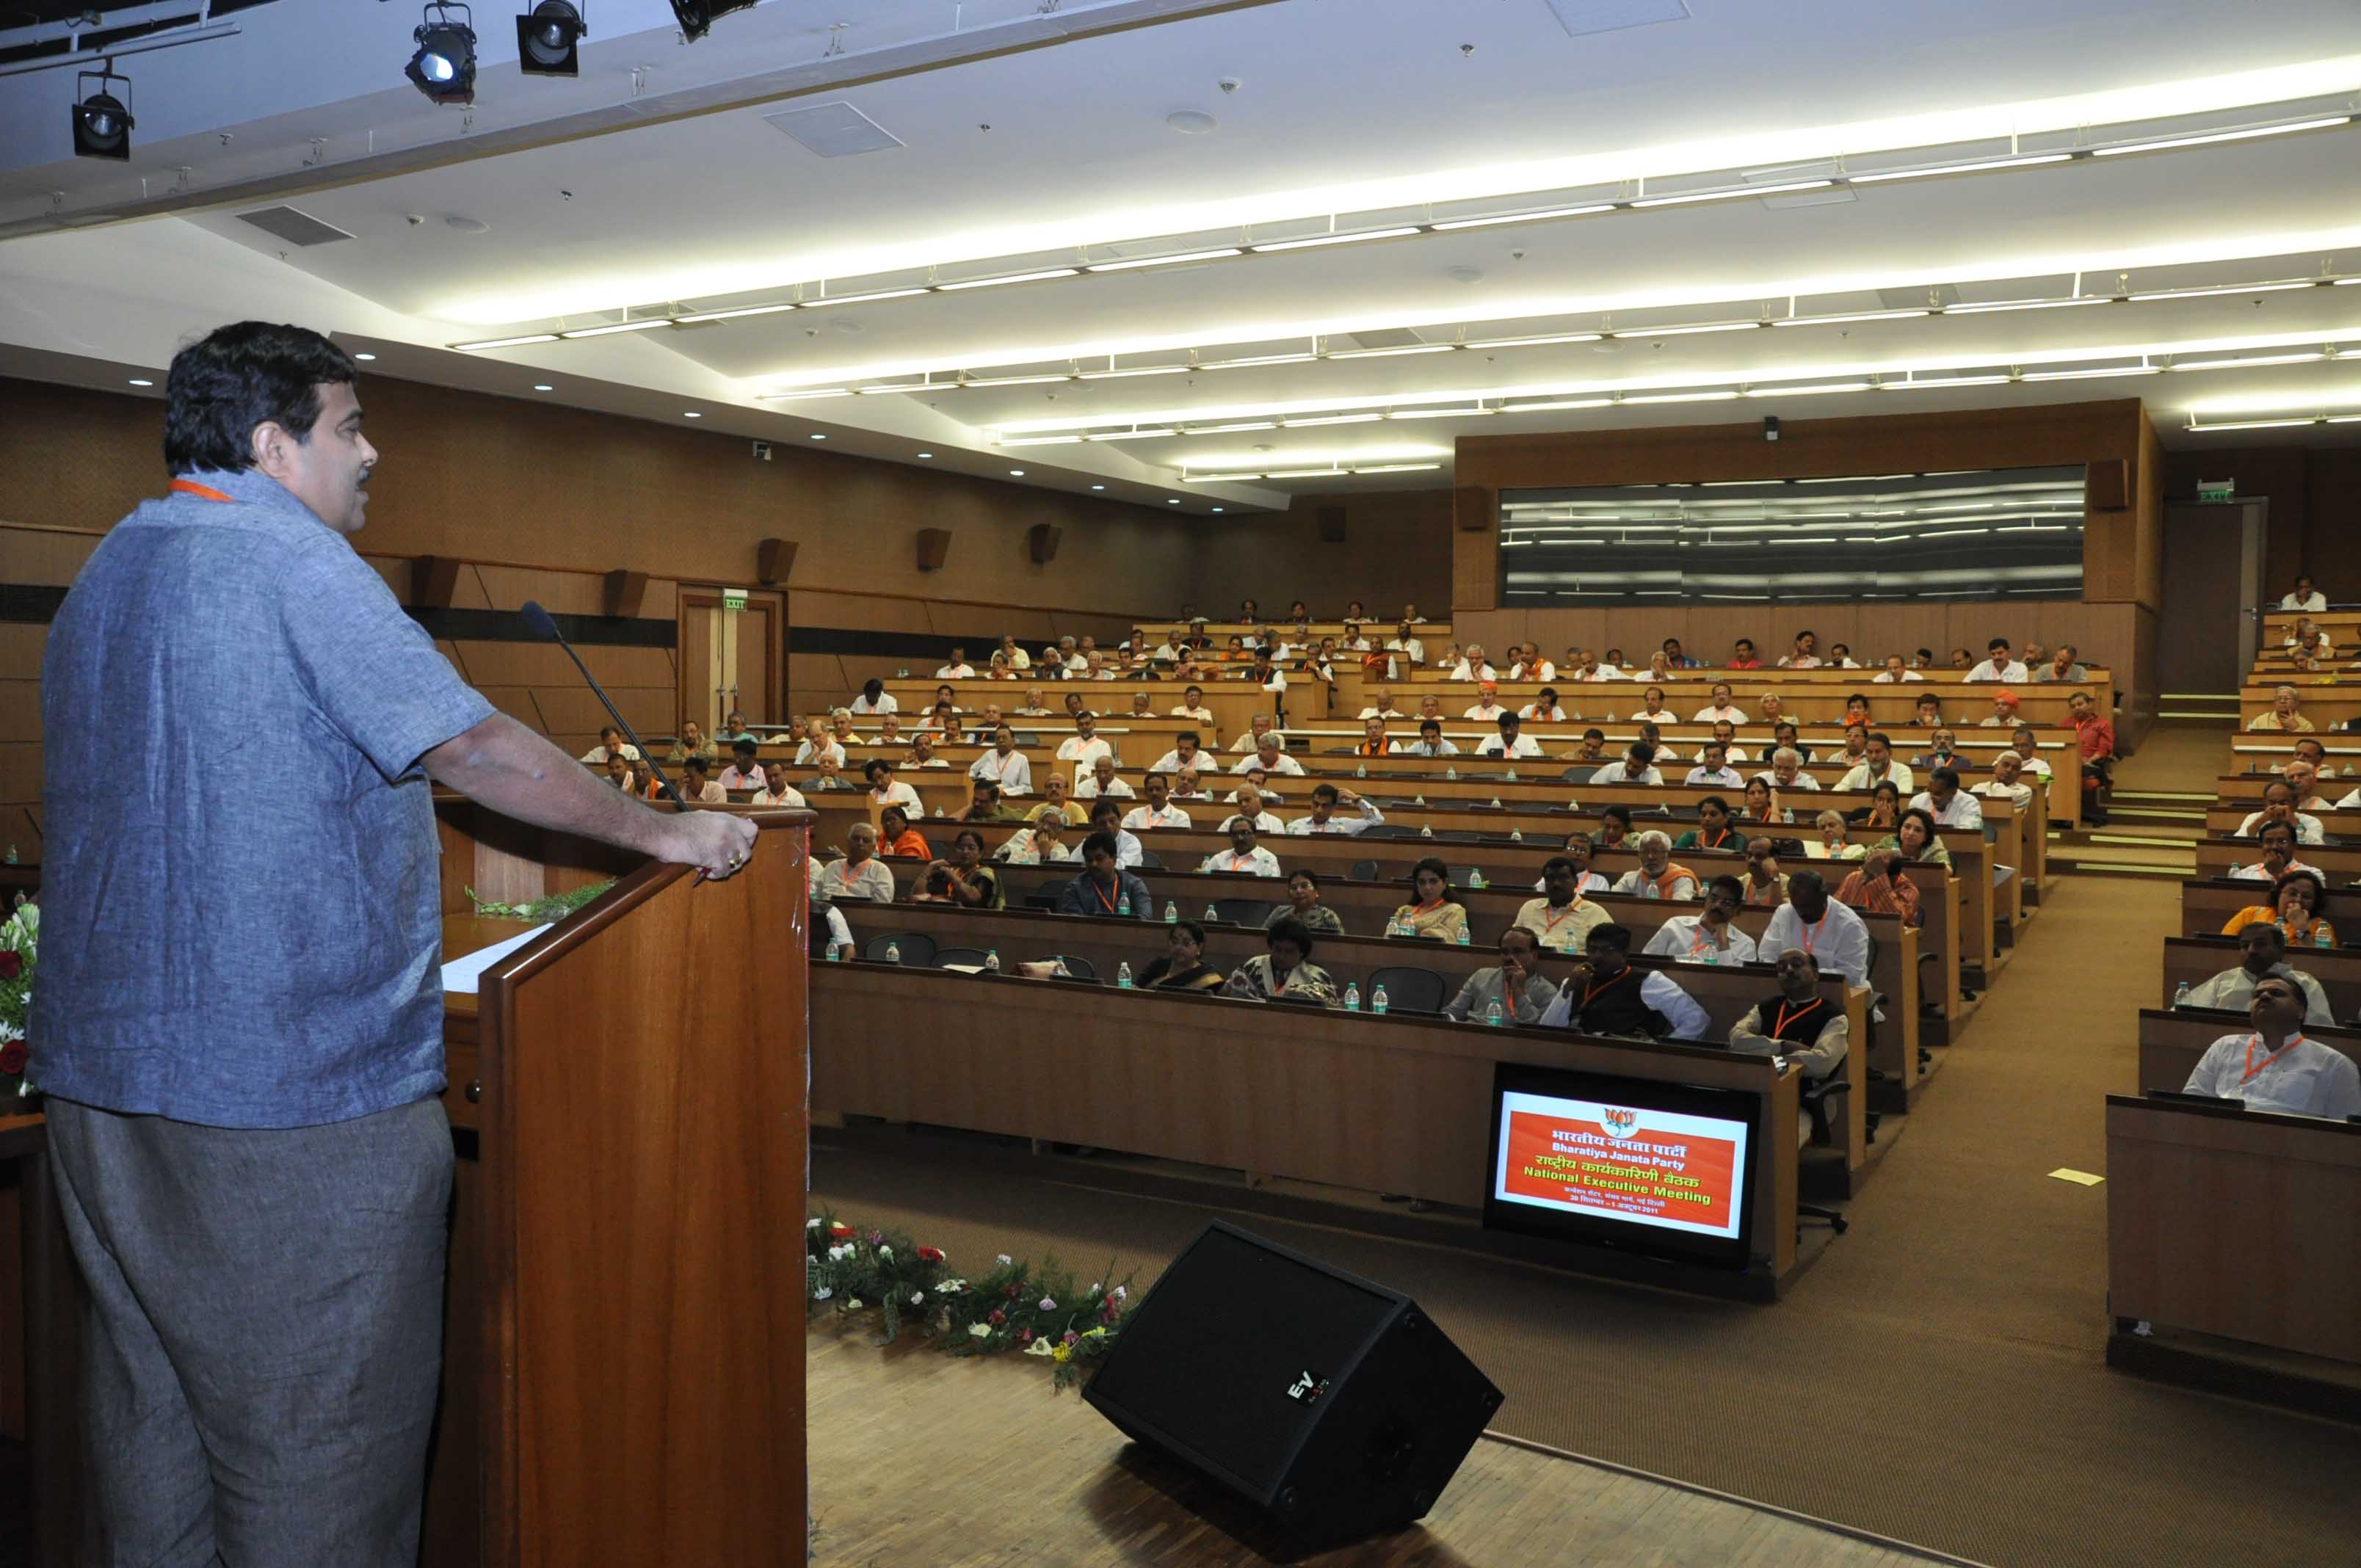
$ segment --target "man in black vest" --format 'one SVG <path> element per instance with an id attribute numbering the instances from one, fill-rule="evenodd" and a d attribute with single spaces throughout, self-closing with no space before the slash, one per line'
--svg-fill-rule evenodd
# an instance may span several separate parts
<path id="1" fill-rule="evenodd" d="M 1629 928 L 1609 922 L 1591 927 L 1586 938 L 1585 954 L 1540 1020 L 1540 1026 L 1570 1028 L 1587 1034 L 1655 1038 L 1704 1039 L 1710 1024 L 1708 1014 L 1674 981 L 1663 971 L 1634 970 L 1628 961 L 1631 938 Z"/>
<path id="2" fill-rule="evenodd" d="M 1791 946 L 1774 959 L 1779 992 L 1760 1003 L 1732 1026 L 1730 1041 L 1732 1050 L 1783 1056 L 1801 1068 L 1809 1084 L 1818 1084 L 1833 1075 L 1849 1049 L 1849 1024 L 1844 1011 L 1828 1003 L 1819 992 L 1819 971 L 1814 956 Z M 1799 1109 L 1799 1143 L 1811 1141 L 1811 1120 L 1808 1110 Z"/>

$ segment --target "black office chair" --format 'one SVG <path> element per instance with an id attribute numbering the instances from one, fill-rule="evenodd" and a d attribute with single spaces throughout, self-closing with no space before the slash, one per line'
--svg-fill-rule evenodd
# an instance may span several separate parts
<path id="1" fill-rule="evenodd" d="M 1058 891 L 1035 891 L 1026 895 L 1025 904 L 1026 908 L 1055 913 L 1059 908 L 1061 895 Z"/>
<path id="2" fill-rule="evenodd" d="M 1015 744 L 1021 747 L 1038 747 L 1040 743 L 1040 738 L 1038 731 L 1018 730 L 1014 732 Z"/>
<path id="3" fill-rule="evenodd" d="M 937 945 L 932 938 L 923 933 L 905 931 L 873 937 L 863 947 L 863 958 L 873 961 L 884 961 L 887 947 L 898 948 L 900 962 L 905 966 L 926 967 L 936 958 Z"/>
<path id="4" fill-rule="evenodd" d="M 1232 898 L 1214 901 L 1213 907 L 1218 917 L 1223 923 L 1243 927 L 1261 927 L 1268 918 L 1275 905 L 1268 902 L 1256 900 Z"/>
<path id="5" fill-rule="evenodd" d="M 1352 863 L 1346 873 L 1346 880 L 1352 882 L 1375 882 L 1378 880 L 1379 864 L 1376 860 L 1360 860 Z"/>
<path id="6" fill-rule="evenodd" d="M 1160 856 L 1151 851 L 1143 850 L 1136 870 L 1144 872 L 1150 870 L 1162 871 L 1166 869 L 1166 864 Z"/>
<path id="7" fill-rule="evenodd" d="M 1433 970 L 1414 966 L 1385 966 L 1371 973 L 1364 1005 L 1371 1005 L 1377 989 L 1383 988 L 1388 993 L 1389 1012 L 1439 1013 L 1447 998 L 1445 981 Z"/>
<path id="8" fill-rule="evenodd" d="M 985 950 L 968 948 L 939 948 L 933 956 L 930 967 L 945 969 L 956 965 L 983 966 L 988 956 Z"/>
<path id="9" fill-rule="evenodd" d="M 1807 1080 L 1801 1091 L 1801 1103 L 1811 1118 L 1811 1142 L 1817 1146 L 1842 1146 L 1843 1098 L 1854 1089 L 1850 1080 L 1830 1077 L 1815 1085 Z M 1799 1219 L 1809 1218 L 1827 1221 L 1834 1234 L 1844 1234 L 1850 1223 L 1842 1213 L 1829 1207 L 1798 1202 L 1795 1212 Z"/>

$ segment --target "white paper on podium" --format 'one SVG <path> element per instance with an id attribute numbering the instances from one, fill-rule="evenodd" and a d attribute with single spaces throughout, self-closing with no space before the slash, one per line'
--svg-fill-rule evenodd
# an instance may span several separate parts
<path id="1" fill-rule="evenodd" d="M 533 940 L 552 927 L 548 922 L 460 958 L 448 960 L 442 967 L 443 988 L 447 992 L 478 993 L 482 972 L 519 948 Z"/>

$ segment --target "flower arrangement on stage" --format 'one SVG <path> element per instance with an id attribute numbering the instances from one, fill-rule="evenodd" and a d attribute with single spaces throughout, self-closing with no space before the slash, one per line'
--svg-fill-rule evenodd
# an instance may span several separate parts
<path id="1" fill-rule="evenodd" d="M 1012 1350 L 1049 1361 L 1054 1368 L 1053 1387 L 1060 1391 L 1076 1382 L 1085 1366 L 1113 1348 L 1130 1309 L 1130 1275 L 1081 1285 L 1076 1276 L 1046 1255 L 1038 1266 L 1001 1253 L 990 1268 L 971 1279 L 959 1275 L 941 1249 L 915 1245 L 907 1235 L 845 1223 L 824 1212 L 807 1222 L 807 1281 L 812 1310 L 848 1314 L 873 1310 L 881 1314 L 883 1343 L 890 1343 L 911 1325 L 950 1354 L 971 1355 Z"/>
<path id="2" fill-rule="evenodd" d="M 616 884 L 616 879 L 608 879 L 565 893 L 552 894 L 522 905 L 484 899 L 470 886 L 462 889 L 474 905 L 475 915 L 483 917 L 530 921 L 538 923 L 557 921 L 582 908 Z"/>
<path id="3" fill-rule="evenodd" d="M 28 1051 L 27 1035 L 37 957 L 39 914 L 38 905 L 22 900 L 5 922 L 0 922 L 0 1102 L 36 1092 L 25 1076 Z"/>

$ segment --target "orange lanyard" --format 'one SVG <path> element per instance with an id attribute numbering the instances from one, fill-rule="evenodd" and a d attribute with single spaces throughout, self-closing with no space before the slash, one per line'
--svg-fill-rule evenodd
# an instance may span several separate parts
<path id="1" fill-rule="evenodd" d="M 1595 996 L 1629 978 L 1633 971 L 1627 968 L 1613 978 L 1594 987 L 1587 986 L 1583 997 L 1582 1011 L 1587 1011 Z"/>
<path id="2" fill-rule="evenodd" d="M 1719 950 L 1716 946 L 1706 935 L 1708 927 L 1703 918 L 1699 917 L 1697 926 L 1693 927 L 1691 953 L 1692 958 L 1709 951 Z"/>
<path id="3" fill-rule="evenodd" d="M 1804 929 L 1801 938 L 1803 950 L 1807 954 L 1813 954 L 1817 939 L 1828 917 L 1828 912 L 1824 910 L 1823 916 L 1810 927 Z"/>
<path id="4" fill-rule="evenodd" d="M 1787 1003 L 1784 1002 L 1780 1004 L 1774 1025 L 1773 1038 L 1782 1038 L 1785 1028 L 1789 1022 L 1801 1019 L 1822 1005 L 1822 999 L 1816 997 L 1811 1003 L 1796 1010 L 1791 1017 Z"/>
<path id="5" fill-rule="evenodd" d="M 1544 913 L 1545 923 L 1543 936 L 1553 934 L 1557 926 L 1576 914 L 1582 906 L 1583 902 L 1578 892 L 1573 903 L 1555 914 Z"/>
<path id="6" fill-rule="evenodd" d="M 2290 1038 L 2289 1043 L 2257 1062 L 2253 1055 L 2261 1039 L 2259 1034 L 2252 1036 L 2246 1046 L 2244 1069 L 2240 1079 L 2242 1084 L 2251 1080 L 2264 1069 L 2271 1065 L 2303 1043 L 2305 1037 L 2300 1033 Z"/>
<path id="7" fill-rule="evenodd" d="M 210 501 L 230 503 L 234 502 L 234 498 L 217 489 L 187 478 L 174 478 L 168 487 L 171 491 L 193 496 Z"/>
<path id="8" fill-rule="evenodd" d="M 1231 860 L 1230 871 L 1235 872 L 1240 870 L 1242 866 L 1250 866 L 1256 863 L 1251 853 L 1243 854 L 1234 851 Z"/>
<path id="9" fill-rule="evenodd" d="M 1105 891 L 1093 879 L 1090 884 L 1093 893 L 1108 914 L 1115 914 L 1117 905 L 1115 899 L 1110 898 Z M 1116 884 L 1120 887 L 1119 872 Z"/>
<path id="10" fill-rule="evenodd" d="M 1711 848 L 1719 848 L 1720 844 L 1726 840 L 1730 834 L 1730 830 L 1726 828 L 1718 832 L 1716 836 L 1710 840 L 1701 840 L 1705 847 Z"/>

